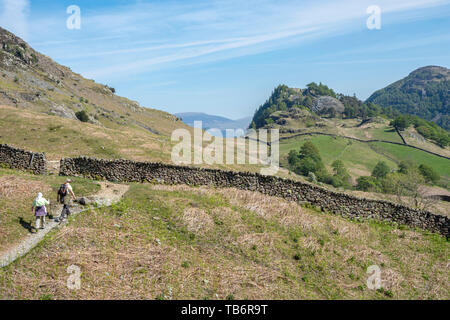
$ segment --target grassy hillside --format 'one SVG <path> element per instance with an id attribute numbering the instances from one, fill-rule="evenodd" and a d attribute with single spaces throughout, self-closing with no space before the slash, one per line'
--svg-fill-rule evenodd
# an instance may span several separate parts
<path id="1" fill-rule="evenodd" d="M 171 157 L 172 147 L 177 143 L 171 142 L 171 136 L 155 134 L 137 127 L 125 126 L 118 128 L 104 128 L 97 125 L 40 113 L 0 105 L 0 143 L 4 143 L 36 152 L 45 152 L 48 160 L 58 161 L 64 157 L 90 156 L 105 159 L 116 159 L 120 158 L 138 161 L 172 163 Z M 238 164 L 225 164 L 225 153 L 223 164 L 204 164 L 200 166 L 228 170 L 258 172 L 262 165 Z M 250 155 L 248 146 L 246 146 L 246 157 L 256 157 L 255 153 Z M 205 141 L 203 145 L 205 149 L 212 141 Z M 223 144 L 227 143 L 224 138 Z M 193 133 L 191 136 L 193 144 Z"/>
<path id="2" fill-rule="evenodd" d="M 148 160 L 169 161 L 171 149 L 170 136 L 157 135 L 137 127 L 106 128 L 93 124 L 78 121 L 5 106 L 0 106 L 0 142 L 35 151 L 45 152 L 48 159 L 57 160 L 63 157 L 70 157 L 82 155 L 104 158 L 124 158 L 138 160 Z"/>
<path id="3" fill-rule="evenodd" d="M 348 169 L 350 174 L 354 177 L 369 174 L 378 161 L 385 160 L 393 169 L 396 165 L 395 162 L 375 152 L 367 144 L 343 138 L 335 138 L 327 136 L 308 136 L 298 137 L 287 140 L 282 140 L 280 144 L 280 151 L 281 163 L 287 166 L 287 155 L 291 149 L 299 150 L 302 145 L 307 141 L 313 142 L 318 148 L 325 165 L 331 168 L 331 163 L 335 160 L 342 160 Z M 356 153 L 359 157 L 354 157 Z"/>
<path id="4" fill-rule="evenodd" d="M 414 149 L 403 146 L 395 145 L 384 143 L 377 142 L 371 144 L 376 151 L 383 154 L 397 161 L 408 160 L 414 161 L 418 163 L 422 163 L 427 164 L 432 167 L 444 177 L 448 182 L 450 175 L 450 160 L 438 157 L 419 150 Z"/>
<path id="5" fill-rule="evenodd" d="M 40 246 L 8 267 L 0 269 L 0 298 L 7 299 L 298 299 L 449 299 L 449 272 L 446 266 L 450 248 L 448 241 L 437 235 L 402 228 L 398 229 L 379 222 L 358 223 L 281 200 L 254 193 L 231 189 L 214 189 L 132 184 L 124 200 L 113 208 L 97 209 L 83 213 L 60 231 L 51 233 Z M 383 290 L 376 291 L 366 288 L 367 267 L 374 264 L 380 266 Z M 71 291 L 66 287 L 68 274 L 66 270 L 71 264 L 81 267 L 81 290 Z"/>
<path id="6" fill-rule="evenodd" d="M 136 128 L 159 135 L 168 136 L 175 128 L 188 128 L 177 117 L 165 112 L 140 106 L 139 103 L 119 96 L 115 94 L 115 89 L 103 84 L 99 84 L 92 80 L 86 79 L 80 75 L 72 72 L 70 68 L 60 65 L 48 57 L 37 52 L 21 39 L 6 30 L 0 28 L 0 105 L 6 105 L 15 107 L 19 109 L 29 110 L 74 120 L 79 120 L 78 112 L 85 112 L 86 116 L 84 120 L 101 128 L 115 129 Z"/>

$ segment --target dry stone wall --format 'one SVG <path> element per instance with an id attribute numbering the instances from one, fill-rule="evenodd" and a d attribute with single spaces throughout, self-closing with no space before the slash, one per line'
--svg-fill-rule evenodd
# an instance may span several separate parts
<path id="1" fill-rule="evenodd" d="M 360 219 L 365 219 L 369 218 L 394 222 L 415 228 L 419 228 L 442 234 L 448 238 L 450 221 L 448 217 L 437 215 L 427 211 L 417 210 L 386 201 L 363 199 L 341 193 L 333 192 L 320 187 L 291 180 L 251 173 L 227 171 L 179 166 L 157 163 L 136 162 L 127 160 L 101 160 L 93 158 L 82 157 L 78 158 L 61 159 L 60 174 L 67 176 L 82 176 L 113 181 L 132 182 L 154 182 L 170 184 L 204 185 L 218 187 L 232 187 L 245 190 L 256 191 L 272 196 L 276 196 L 289 200 L 300 202 L 308 202 L 319 207 L 323 210 L 351 218 Z"/>
<path id="2" fill-rule="evenodd" d="M 46 174 L 46 159 L 44 153 L 36 153 L 20 149 L 4 144 L 0 144 L 0 164 L 5 164 L 9 167 L 15 169 L 28 170 L 36 174 Z"/>

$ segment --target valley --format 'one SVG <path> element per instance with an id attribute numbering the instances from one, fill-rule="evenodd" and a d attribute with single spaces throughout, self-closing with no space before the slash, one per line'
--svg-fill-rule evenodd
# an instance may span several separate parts
<path id="1" fill-rule="evenodd" d="M 279 85 L 251 118 L 235 120 L 199 113 L 172 114 L 144 106 L 116 94 L 116 89 L 86 78 L 36 51 L 23 40 L 0 27 L 0 143 L 45 154 L 48 171 L 40 176 L 30 172 L 33 156 L 20 171 L 0 162 L 0 253 L 4 254 L 31 239 L 34 221 L 30 206 L 39 191 L 53 203 L 48 207 L 55 217 L 56 193 L 61 183 L 70 178 L 77 197 L 78 214 L 50 231 L 26 254 L 0 269 L 0 299 L 62 300 L 67 299 L 246 300 L 285 299 L 449 299 L 448 220 L 450 214 L 450 135 L 446 123 L 448 116 L 448 68 L 429 66 L 414 71 L 406 78 L 374 93 L 367 101 L 335 92 L 325 84 L 312 82 L 302 89 Z M 205 120 L 203 129 L 279 129 L 279 170 L 272 176 L 258 173 L 269 164 L 256 161 L 262 150 L 249 150 L 250 139 L 244 140 L 246 163 L 228 162 L 209 163 L 203 158 L 187 167 L 174 166 L 173 151 L 177 143 L 173 137 L 175 130 L 185 130 L 191 139 L 193 120 Z M 106 206 L 79 201 L 93 195 L 114 193 L 112 183 L 123 192 Z M 367 270 L 373 264 L 384 269 L 381 287 L 374 291 L 367 286 Z M 67 267 L 73 264 L 82 270 L 82 287 L 78 291 L 67 287 Z M 212 138 L 203 130 L 200 145 L 189 146 L 189 155 L 212 144 Z M 233 138 L 228 137 L 217 144 L 223 148 Z"/>

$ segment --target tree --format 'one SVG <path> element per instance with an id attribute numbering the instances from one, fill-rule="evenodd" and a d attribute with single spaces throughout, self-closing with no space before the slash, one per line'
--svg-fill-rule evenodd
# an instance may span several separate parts
<path id="1" fill-rule="evenodd" d="M 389 167 L 384 161 L 379 161 L 373 170 L 372 172 L 372 176 L 379 179 L 385 178 L 388 173 L 390 172 L 390 168 Z"/>
<path id="2" fill-rule="evenodd" d="M 437 200 L 431 197 L 427 196 L 427 188 L 425 185 L 425 179 L 417 167 L 413 167 L 408 170 L 407 174 L 392 174 L 391 181 L 393 192 L 397 197 L 398 202 L 403 204 L 407 206 L 411 206 L 418 209 L 425 209 L 430 210 L 431 207 L 436 204 Z"/>
<path id="3" fill-rule="evenodd" d="M 288 159 L 289 164 L 292 170 L 297 173 L 307 176 L 311 172 L 315 173 L 321 181 L 320 177 L 323 177 L 326 170 L 321 158 L 320 154 L 316 146 L 311 142 L 307 140 L 301 148 L 299 152 L 292 150 L 289 152 Z"/>
<path id="4" fill-rule="evenodd" d="M 407 160 L 405 161 L 401 161 L 399 165 L 399 169 L 398 172 L 403 174 L 407 174 L 408 170 L 411 168 L 415 167 L 416 165 L 413 161 Z"/>
<path id="5" fill-rule="evenodd" d="M 288 162 L 290 166 L 295 166 L 297 163 L 299 159 L 299 156 L 297 151 L 295 150 L 290 150 L 288 156 Z"/>
<path id="6" fill-rule="evenodd" d="M 347 170 L 344 165 L 344 163 L 340 160 L 335 160 L 331 165 L 333 169 L 334 175 L 331 180 L 331 184 L 336 187 L 346 186 L 344 187 L 350 186 L 350 182 L 351 178 Z"/>
<path id="7" fill-rule="evenodd" d="M 319 151 L 315 145 L 310 141 L 308 141 L 304 143 L 300 150 L 299 155 L 300 159 L 311 157 L 314 161 L 322 161 L 320 155 Z"/>
<path id="8" fill-rule="evenodd" d="M 409 127 L 411 124 L 406 116 L 400 116 L 391 121 L 390 125 L 396 128 L 397 130 L 402 131 Z"/>
<path id="9" fill-rule="evenodd" d="M 335 160 L 331 165 L 335 174 L 338 175 L 344 172 L 345 171 L 346 173 L 346 170 L 344 166 L 344 163 L 340 160 Z"/>
<path id="10" fill-rule="evenodd" d="M 368 176 L 362 176 L 357 179 L 357 184 L 356 188 L 359 190 L 366 191 L 379 191 L 379 187 L 378 182 L 374 177 Z"/>
<path id="11" fill-rule="evenodd" d="M 425 164 L 421 164 L 419 167 L 419 170 L 422 175 L 427 183 L 431 183 L 436 184 L 440 179 L 440 175 L 431 167 Z"/>

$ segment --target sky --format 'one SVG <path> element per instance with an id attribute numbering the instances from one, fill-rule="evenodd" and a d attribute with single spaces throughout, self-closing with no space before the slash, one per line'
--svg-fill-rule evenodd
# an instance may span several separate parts
<path id="1" fill-rule="evenodd" d="M 143 106 L 160 109 L 171 113 L 188 112 L 202 112 L 236 119 L 251 116 L 258 107 L 266 101 L 275 87 L 280 84 L 302 88 L 312 81 L 325 83 L 337 92 L 356 96 L 363 100 L 379 89 L 406 76 L 415 69 L 428 65 L 450 66 L 450 0 L 296 0 L 210 0 L 206 1 L 102 0 L 0 0 L 0 25 L 23 38 L 35 49 L 88 78 L 115 88 L 118 94 L 137 101 Z M 67 10 L 74 5 L 80 9 L 78 29 L 76 10 Z M 379 9 L 379 15 L 374 15 L 375 11 L 367 9 L 374 6 Z M 373 21 L 380 21 L 379 28 L 373 28 Z"/>

